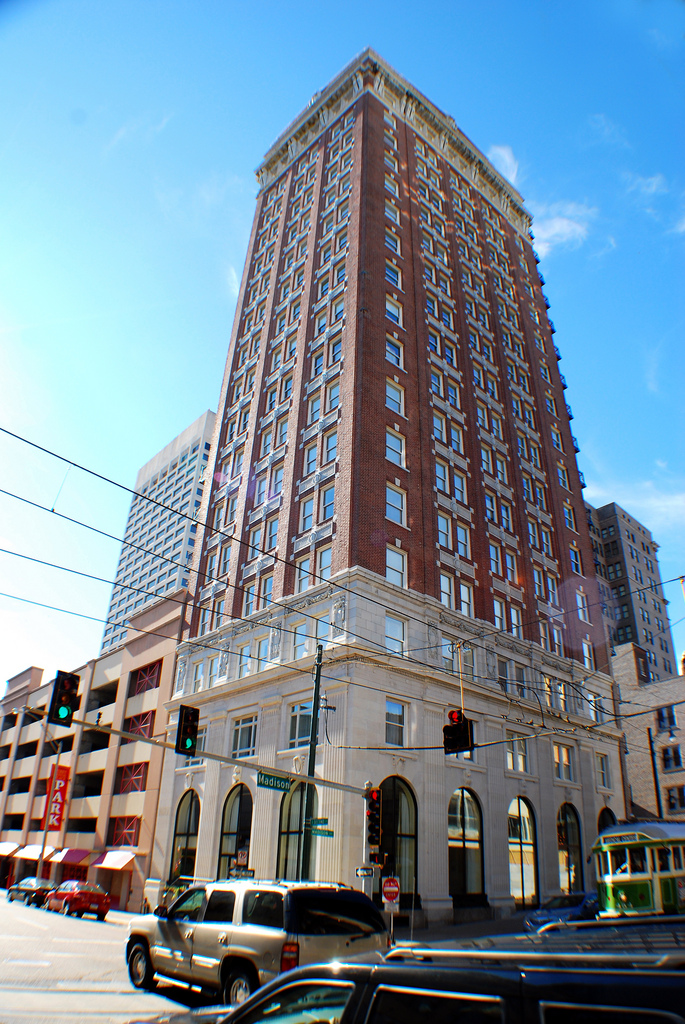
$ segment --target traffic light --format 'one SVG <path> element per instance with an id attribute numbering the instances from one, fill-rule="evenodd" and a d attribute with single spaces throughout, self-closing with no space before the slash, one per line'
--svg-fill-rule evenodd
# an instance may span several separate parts
<path id="1" fill-rule="evenodd" d="M 371 788 L 366 791 L 365 797 L 367 804 L 366 816 L 367 818 L 367 834 L 369 846 L 376 847 L 380 845 L 381 829 L 381 791 L 377 788 Z"/>
<path id="2" fill-rule="evenodd" d="M 181 705 L 179 709 L 179 716 L 175 744 L 175 752 L 189 756 L 193 756 L 196 752 L 199 717 L 199 709 L 185 705 Z"/>
<path id="3" fill-rule="evenodd" d="M 445 754 L 462 752 L 473 748 L 473 722 L 466 718 L 463 711 L 455 709 L 448 712 L 449 724 L 443 727 L 444 745 Z"/>
<path id="4" fill-rule="evenodd" d="M 48 722 L 67 727 L 71 726 L 73 716 L 79 707 L 80 701 L 78 690 L 80 679 L 79 675 L 58 670 L 53 688 L 50 706 L 48 713 Z"/>

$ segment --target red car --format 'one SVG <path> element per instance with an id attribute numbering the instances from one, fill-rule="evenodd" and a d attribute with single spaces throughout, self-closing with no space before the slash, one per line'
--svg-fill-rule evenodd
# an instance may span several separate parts
<path id="1" fill-rule="evenodd" d="M 106 915 L 110 908 L 110 897 L 99 884 L 93 882 L 76 880 L 70 880 L 63 883 L 48 894 L 44 905 L 46 909 L 58 911 L 66 915 L 74 914 L 80 917 L 86 914 L 95 914 L 99 920 L 104 920 Z"/>

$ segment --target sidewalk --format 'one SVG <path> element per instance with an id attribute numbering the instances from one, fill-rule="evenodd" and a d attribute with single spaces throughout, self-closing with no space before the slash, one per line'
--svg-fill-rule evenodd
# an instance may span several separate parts
<path id="1" fill-rule="evenodd" d="M 494 934 L 516 934 L 524 931 L 523 924 L 524 914 L 515 914 L 510 917 L 494 920 L 477 921 L 460 924 L 442 924 L 429 928 L 416 928 L 412 931 L 410 926 L 395 927 L 395 942 L 401 942 L 413 941 L 432 945 L 438 943 L 458 946 L 460 940 L 474 938 Z"/>

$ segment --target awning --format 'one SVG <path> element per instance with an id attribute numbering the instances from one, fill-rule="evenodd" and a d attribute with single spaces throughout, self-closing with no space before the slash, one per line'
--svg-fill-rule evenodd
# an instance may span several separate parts
<path id="1" fill-rule="evenodd" d="M 40 844 L 31 844 L 17 850 L 13 855 L 15 859 L 39 860 L 42 848 Z M 44 860 L 48 860 L 55 851 L 55 847 L 46 844 L 44 851 Z"/>
<path id="2" fill-rule="evenodd" d="M 135 853 L 128 851 L 108 851 L 101 854 L 91 863 L 90 867 L 99 867 L 109 869 L 120 870 L 126 868 L 135 857 Z"/>
<path id="3" fill-rule="evenodd" d="M 51 858 L 51 863 L 78 864 L 82 862 L 93 851 L 88 849 L 74 848 L 65 848 L 54 854 Z"/>
<path id="4" fill-rule="evenodd" d="M 19 844 L 9 841 L 0 842 L 0 857 L 8 856 L 14 853 L 18 848 Z"/>

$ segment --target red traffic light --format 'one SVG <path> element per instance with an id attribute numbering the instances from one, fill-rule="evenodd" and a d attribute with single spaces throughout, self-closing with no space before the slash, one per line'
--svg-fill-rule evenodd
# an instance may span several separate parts
<path id="1" fill-rule="evenodd" d="M 375 847 L 380 845 L 381 827 L 381 790 L 378 788 L 371 788 L 366 791 L 365 796 L 367 804 L 366 816 L 367 820 L 367 834 L 369 846 Z"/>
<path id="2" fill-rule="evenodd" d="M 448 712 L 449 724 L 443 727 L 443 742 L 445 754 L 462 752 L 473 748 L 473 722 L 466 718 L 463 711 L 459 709 L 453 709 Z"/>

